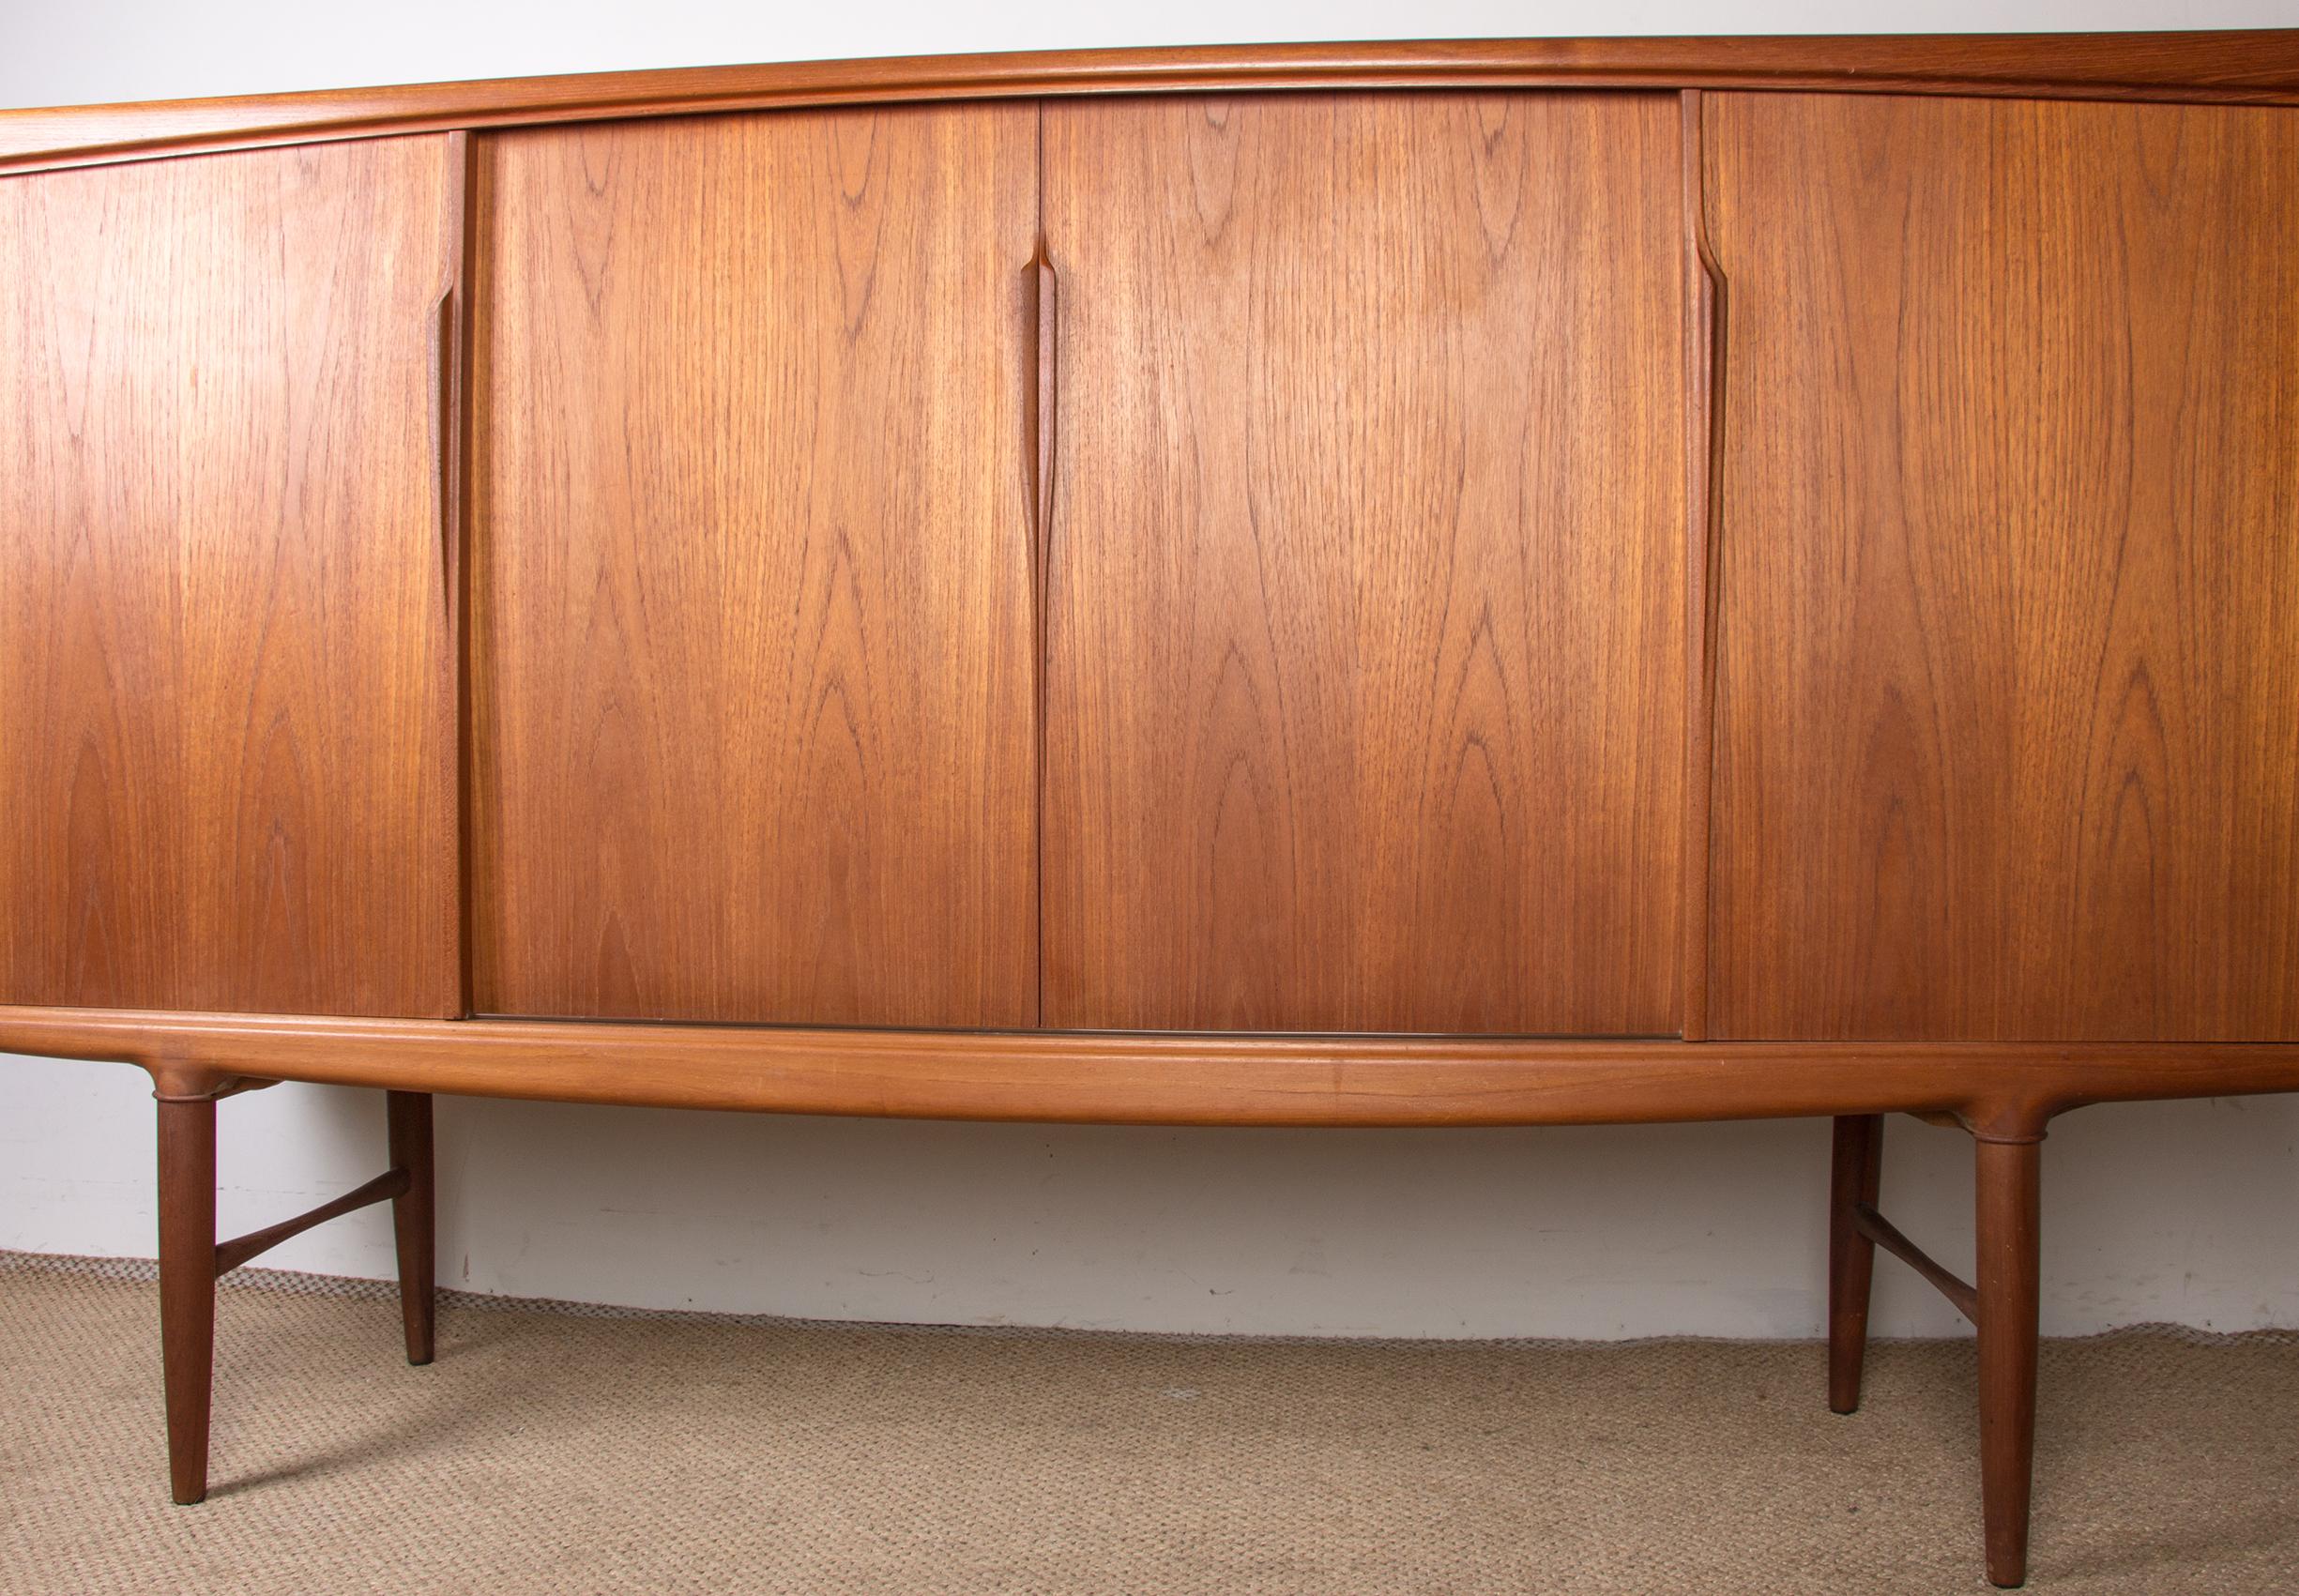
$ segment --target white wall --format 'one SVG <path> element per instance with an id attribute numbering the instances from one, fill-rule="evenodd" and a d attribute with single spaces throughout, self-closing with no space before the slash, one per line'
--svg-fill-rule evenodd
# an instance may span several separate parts
<path id="1" fill-rule="evenodd" d="M 821 1120 L 441 1100 L 442 1280 L 472 1289 L 621 1303 L 879 1319 L 1291 1333 L 1806 1336 L 1821 1326 L 1825 1123 L 1455 1132 L 1160 1131 Z M 593 0 L 510 8 L 426 0 L 374 8 L 269 0 L 191 6 L 148 0 L 0 0 L 0 104 L 31 105 L 709 62 L 1052 46 L 1493 34 L 1805 31 L 1850 26 L 1835 0 L 1524 5 L 1170 0 L 1160 6 L 879 4 L 797 8 Z M 2159 1319 L 2220 1329 L 2299 1325 L 2299 1102 L 2269 1100 L 2090 1109 L 2060 1120 L 2047 1150 L 2045 1322 L 2055 1332 Z M 0 1057 L 0 1248 L 143 1257 L 153 1250 L 152 1117 L 145 1076 L 126 1067 Z M 288 1085 L 223 1104 L 221 1225 L 248 1229 L 334 1193 L 380 1167 L 380 1094 Z M 2135 0 L 1907 0 L 1865 10 L 1858 26 L 1910 29 L 2299 25 L 2299 0 L 2220 0 L 2177 7 Z M 1970 1268 L 1970 1148 L 1964 1137 L 1896 1119 L 1889 1137 L 1885 1198 L 1896 1219 L 1955 1266 Z M 266 1261 L 329 1273 L 388 1275 L 388 1221 L 373 1209 L 292 1241 Z M 1889 1260 L 1879 1268 L 1878 1327 L 1886 1334 L 1956 1332 L 1961 1321 Z"/>

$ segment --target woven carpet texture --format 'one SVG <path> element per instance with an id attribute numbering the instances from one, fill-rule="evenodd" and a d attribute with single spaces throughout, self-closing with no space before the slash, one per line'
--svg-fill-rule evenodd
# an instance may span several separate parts
<path id="1" fill-rule="evenodd" d="M 705 1592 L 1243 1596 L 1508 1592 L 1917 1592 L 1982 1590 L 1972 1345 L 1880 1342 L 1859 1415 L 1829 1415 L 1819 1344 L 1665 1341 L 1617 1344 L 1304 1342 L 916 1329 L 595 1311 L 444 1294 L 436 1364 L 406 1366 L 389 1287 L 250 1269 L 221 1291 L 211 1497 L 190 1509 L 167 1502 L 157 1317 L 150 1267 L 0 1254 L 0 1588 L 11 1592 Z M 2045 1345 L 2032 1590 L 2099 1592 L 2299 1591 L 2299 1336 L 2140 1331 Z"/>

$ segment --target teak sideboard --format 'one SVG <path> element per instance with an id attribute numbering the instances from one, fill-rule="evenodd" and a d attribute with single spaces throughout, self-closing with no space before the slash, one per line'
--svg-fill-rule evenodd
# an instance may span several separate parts
<path id="1" fill-rule="evenodd" d="M 1523 41 L 1086 53 L 714 68 L 0 114 L 0 1049 L 143 1065 L 160 1099 L 160 1284 L 174 1495 L 204 1495 L 215 1278 L 289 1233 L 369 1201 L 396 1205 L 409 1356 L 431 1353 L 433 1092 L 791 1112 L 1197 1124 L 1408 1126 L 1835 1116 L 1829 1402 L 1857 1406 L 1874 1247 L 1909 1259 L 1976 1321 L 1987 1573 L 2024 1577 L 2036 1360 L 2040 1142 L 2053 1115 L 2084 1103 L 2299 1088 L 2299 32 L 2034 38 Z M 279 1079 L 386 1087 L 390 1169 L 337 1202 L 236 1241 L 215 1237 L 215 1102 Z M 1877 1212 L 1882 1115 L 1960 1121 L 1977 1147 L 1977 1275 L 1956 1279 Z"/>

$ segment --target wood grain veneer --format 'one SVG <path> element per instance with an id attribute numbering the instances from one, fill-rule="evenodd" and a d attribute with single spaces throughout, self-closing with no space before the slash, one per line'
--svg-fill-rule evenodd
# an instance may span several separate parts
<path id="1" fill-rule="evenodd" d="M 2299 1036 L 2299 117 L 2258 110 L 1793 97 L 1706 96 L 1709 224 L 1730 297 L 1720 568 L 1711 1023 L 1721 1037 L 2285 1040 Z"/>
<path id="2" fill-rule="evenodd" d="M 440 307 L 456 276 L 449 139 L 379 140 L 0 181 L 0 998 L 18 1002 L 419 1015 L 459 1013 L 450 627 L 439 449 Z"/>
<path id="3" fill-rule="evenodd" d="M 0 170 L 139 158 L 152 153 L 416 131 L 839 104 L 1178 91 L 1381 88 L 1734 88 L 2292 103 L 2299 100 L 2299 29 L 2037 35 L 1532 38 L 1221 46 L 880 58 L 582 74 L 69 108 L 0 111 Z"/>
<path id="4" fill-rule="evenodd" d="M 1683 664 L 1680 132 L 1675 101 L 1656 96 L 1193 98 L 1049 105 L 1045 112 L 1046 241 L 1060 285 L 1058 444 L 1047 583 L 1044 944 L 1046 1024 L 1065 1027 L 1646 1034 L 1677 1030 Z"/>
<path id="5" fill-rule="evenodd" d="M 1036 114 L 1023 106 L 633 123 L 495 136 L 480 150 L 483 281 L 475 417 L 472 778 L 475 1006 L 485 1011 L 676 1019 L 974 1026 L 1036 1020 L 1035 694 L 1028 395 L 1037 381 L 1025 271 L 1036 243 Z"/>
<path id="6" fill-rule="evenodd" d="M 2299 1087 L 2299 1046 L 2261 1044 L 1803 1043 L 1616 1040 L 958 1032 L 493 1020 L 431 1021 L 0 1008 L 0 1050 L 132 1063 L 152 1071 L 164 1094 L 206 1091 L 247 1076 L 546 1101 L 865 1116 L 1099 1123 L 1378 1126 L 1591 1124 L 1899 1112 L 1969 1115 L 1987 1133 L 2034 1135 L 2050 1115 L 2085 1103 L 2291 1090 Z"/>

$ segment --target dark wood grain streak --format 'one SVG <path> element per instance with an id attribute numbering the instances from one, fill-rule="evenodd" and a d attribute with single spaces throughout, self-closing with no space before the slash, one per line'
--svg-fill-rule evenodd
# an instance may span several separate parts
<path id="1" fill-rule="evenodd" d="M 108 1006 L 431 1015 L 457 1012 L 452 672 L 442 557 L 434 345 L 438 305 L 453 276 L 448 139 L 388 140 L 28 177 L 0 183 L 0 997 Z"/>
<path id="2" fill-rule="evenodd" d="M 570 1102 L 862 1116 L 1101 1123 L 1374 1126 L 1589 1124 L 1911 1112 L 1971 1116 L 1981 1131 L 2033 1135 L 2048 1115 L 2087 1103 L 2299 1089 L 2299 1046 L 2261 1044 L 1775 1043 L 1151 1034 L 976 1033 L 491 1020 L 414 1021 L 0 1008 L 0 1051 L 142 1064 L 167 1088 L 204 1089 L 236 1074 L 434 1092 Z"/>
<path id="3" fill-rule="evenodd" d="M 1154 92 L 1458 88 L 1719 88 L 2283 103 L 2299 102 L 2299 30 L 2030 35 L 1541 38 L 1216 46 L 863 59 L 582 74 L 72 108 L 0 111 L 0 170 L 143 158 L 150 154 L 405 132 L 844 104 Z"/>
<path id="4" fill-rule="evenodd" d="M 1035 737 L 1026 279 L 1035 241 L 1036 114 L 1026 105 L 691 120 L 497 135 L 488 141 L 473 683 L 477 1008 L 518 1013 L 913 1026 L 1026 1025 L 1036 1018 Z"/>
<path id="5" fill-rule="evenodd" d="M 1711 222 L 1730 291 L 1731 412 L 1723 488 L 1712 1025 L 1717 1037 L 2287 1040 L 2299 1036 L 2299 116 L 2248 109 L 1714 95 L 1708 99 Z"/>
<path id="6" fill-rule="evenodd" d="M 1046 108 L 1047 237 L 1063 282 L 1062 415 L 1048 608 L 1045 830 L 1045 1023 L 1067 1027 L 1634 1034 L 1677 1030 L 1682 685 L 1682 336 L 1677 105 L 1659 96 L 1192 98 Z"/>

